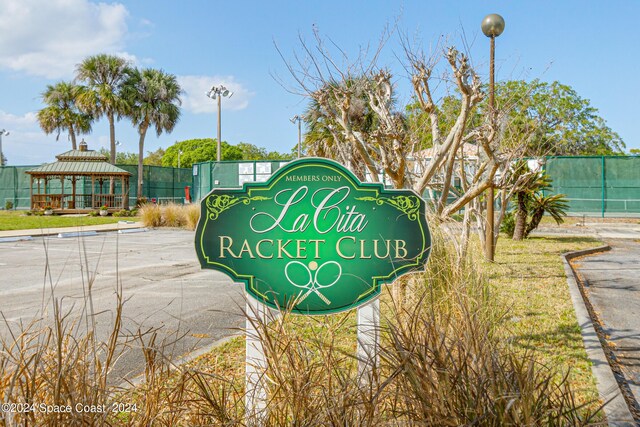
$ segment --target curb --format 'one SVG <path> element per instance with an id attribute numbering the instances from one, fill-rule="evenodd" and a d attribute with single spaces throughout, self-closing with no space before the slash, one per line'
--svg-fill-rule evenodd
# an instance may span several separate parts
<path id="1" fill-rule="evenodd" d="M 51 236 L 68 237 L 77 237 L 75 236 L 70 236 L 71 233 L 82 233 L 93 232 L 97 233 L 118 231 L 132 229 L 139 229 L 144 227 L 143 222 L 119 221 L 120 222 L 107 224 L 61 227 L 33 229 L 17 230 L 10 230 L 0 231 L 0 241 L 11 242 L 21 240 L 30 240 L 34 238 Z M 62 234 L 63 236 L 58 236 Z"/>
<path id="2" fill-rule="evenodd" d="M 608 426 L 625 427 L 634 427 L 638 426 L 632 415 L 608 361 L 588 310 L 587 304 L 579 286 L 577 276 L 570 263 L 572 259 L 592 254 L 612 250 L 609 245 L 563 254 L 562 258 L 570 294 L 578 322 L 580 326 L 584 346 L 588 357 L 591 363 L 592 373 L 596 379 L 597 387 L 600 397 L 605 404 L 603 409 L 608 421 Z"/>

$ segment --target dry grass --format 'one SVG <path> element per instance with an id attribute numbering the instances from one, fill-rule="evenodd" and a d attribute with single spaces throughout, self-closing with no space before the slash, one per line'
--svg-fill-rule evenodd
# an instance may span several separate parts
<path id="1" fill-rule="evenodd" d="M 195 230 L 197 226 L 200 216 L 201 209 L 200 204 L 196 203 L 190 204 L 185 206 L 185 225 L 187 229 L 191 230 Z"/>
<path id="2" fill-rule="evenodd" d="M 382 304 L 380 364 L 371 381 L 363 381 L 356 370 L 354 313 L 315 317 L 296 316 L 286 312 L 276 321 L 256 323 L 268 360 L 267 373 L 269 394 L 268 412 L 262 415 L 264 425 L 365 425 L 587 425 L 598 404 L 576 397 L 574 374 L 554 357 L 538 350 L 537 346 L 558 349 L 558 341 L 524 334 L 552 328 L 553 320 L 535 311 L 545 298 L 556 298 L 561 321 L 576 329 L 554 281 L 541 283 L 545 278 L 539 267 L 555 278 L 559 273 L 551 261 L 541 257 L 536 271 L 522 270 L 519 248 L 502 245 L 495 264 L 482 273 L 479 260 L 470 259 L 463 265 L 456 264 L 456 252 L 437 236 L 427 272 L 409 281 L 405 300 L 401 304 L 385 291 Z M 137 426 L 252 425 L 257 420 L 244 418 L 244 340 L 235 339 L 186 366 L 174 367 L 165 357 L 164 345 L 154 332 L 134 334 L 145 357 L 144 380 L 141 386 L 125 390 L 112 386 L 111 369 L 119 353 L 130 344 L 132 337 L 123 335 L 118 319 L 122 319 L 123 305 L 119 298 L 116 321 L 106 343 L 97 342 L 91 324 L 92 312 L 75 322 L 54 307 L 56 321 L 51 329 L 36 323 L 2 342 L 0 354 L 0 401 L 17 403 L 30 402 L 110 405 L 113 401 L 136 403 L 136 411 L 102 414 L 72 413 L 64 414 L 39 412 L 0 414 L 0 425 L 114 425 Z M 524 274 L 535 274 L 536 281 L 529 284 Z M 497 272 L 516 275 L 513 283 Z M 523 298 L 521 287 L 526 287 L 532 298 Z M 512 320 L 514 315 L 522 317 L 523 324 Z M 88 324 L 85 329 L 76 327 L 80 321 Z"/>
<path id="3" fill-rule="evenodd" d="M 161 206 L 162 216 L 162 224 L 169 227 L 180 227 L 186 222 L 184 212 L 186 208 L 182 205 L 178 205 L 174 203 L 169 203 Z"/>
<path id="4" fill-rule="evenodd" d="M 161 207 L 155 204 L 143 204 L 139 209 L 138 213 L 144 225 L 148 227 L 158 227 L 162 225 L 162 214 Z"/>
<path id="5" fill-rule="evenodd" d="M 139 216 L 146 227 L 159 227 L 163 226 L 170 227 L 183 227 L 191 230 L 195 230 L 200 214 L 200 204 L 195 204 L 183 205 L 171 203 L 161 205 L 151 204 L 144 204 L 139 210 Z"/>

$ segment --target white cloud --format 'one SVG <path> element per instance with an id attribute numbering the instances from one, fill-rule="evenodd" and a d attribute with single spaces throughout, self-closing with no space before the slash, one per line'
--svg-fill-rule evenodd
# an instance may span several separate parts
<path id="1" fill-rule="evenodd" d="M 223 109 L 234 110 L 241 110 L 245 108 L 249 105 L 249 101 L 255 94 L 244 87 L 241 83 L 237 82 L 233 76 L 199 76 L 188 75 L 176 77 L 184 92 L 182 96 L 182 107 L 193 113 L 211 113 L 217 110 L 217 102 L 207 97 L 206 93 L 212 86 L 221 84 L 233 92 L 233 97 L 222 99 Z"/>
<path id="2" fill-rule="evenodd" d="M 29 112 L 21 116 L 16 115 L 0 110 L 0 122 L 4 128 L 9 131 L 13 129 L 28 129 L 33 128 L 33 126 L 37 124 L 37 116 L 35 112 Z"/>
<path id="3" fill-rule="evenodd" d="M 43 76 L 51 79 L 71 76 L 77 64 L 87 56 L 99 53 L 119 53 L 130 59 L 136 60 L 132 55 L 122 53 L 127 27 L 126 20 L 129 13 L 123 4 L 92 3 L 87 0 L 0 0 L 0 47 L 1 67 L 38 76 Z"/>
<path id="4" fill-rule="evenodd" d="M 42 163 L 44 161 L 51 161 L 54 155 L 70 147 L 64 132 L 61 135 L 59 141 L 55 141 L 56 133 L 47 136 L 40 129 L 37 120 L 37 116 L 35 112 L 28 112 L 22 115 L 17 115 L 0 110 L 0 119 L 1 127 L 10 132 L 8 136 L 3 136 L 3 153 L 8 160 L 8 165 L 34 165 Z"/>

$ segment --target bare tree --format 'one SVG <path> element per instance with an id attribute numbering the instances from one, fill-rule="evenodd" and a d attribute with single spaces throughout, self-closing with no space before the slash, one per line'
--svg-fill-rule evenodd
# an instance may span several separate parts
<path id="1" fill-rule="evenodd" d="M 469 57 L 454 47 L 436 49 L 437 55 L 428 56 L 418 49 L 411 48 L 405 39 L 402 44 L 406 60 L 405 68 L 410 76 L 414 98 L 421 112 L 426 116 L 431 145 L 427 151 L 408 122 L 404 111 L 397 108 L 395 88 L 391 71 L 376 64 L 386 41 L 384 37 L 369 60 L 364 50 L 354 61 L 349 61 L 346 54 L 333 43 L 340 59 L 336 59 L 315 30 L 313 47 L 300 38 L 303 55 L 295 54 L 292 61 L 283 58 L 297 85 L 295 92 L 310 98 L 311 106 L 306 117 L 323 120 L 310 149 L 311 153 L 332 157 L 378 183 L 382 172 L 398 188 L 411 188 L 421 195 L 428 191 L 433 195 L 433 210 L 436 217 L 443 220 L 464 209 L 462 256 L 466 250 L 470 224 L 475 218 L 483 243 L 484 209 L 481 197 L 490 184 L 506 189 L 509 184 L 509 164 L 524 152 L 525 139 L 504 145 L 500 139 L 509 125 L 507 105 L 497 112 L 497 120 L 493 121 L 478 108 L 485 96 L 483 84 L 471 65 Z M 447 96 L 458 96 L 456 112 L 447 111 L 447 120 L 443 119 L 439 101 L 434 94 L 443 80 L 451 86 Z M 437 67 L 440 58 L 446 59 L 445 71 L 436 77 Z M 477 152 L 473 160 L 466 154 L 471 146 Z M 513 194 L 503 191 L 505 200 Z M 454 185 L 455 178 L 459 179 L 459 185 Z"/>

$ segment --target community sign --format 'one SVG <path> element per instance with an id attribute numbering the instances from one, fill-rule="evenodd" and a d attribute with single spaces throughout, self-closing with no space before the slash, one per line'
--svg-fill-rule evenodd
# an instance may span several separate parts
<path id="1" fill-rule="evenodd" d="M 290 162 L 275 172 L 268 181 L 261 183 L 245 183 L 242 189 L 214 189 L 201 202 L 201 217 L 196 231 L 195 246 L 202 267 L 224 272 L 237 282 L 243 283 L 248 293 L 259 301 L 273 308 L 287 309 L 306 314 L 323 314 L 339 312 L 358 306 L 379 296 L 381 284 L 392 281 L 402 274 L 423 269 L 429 254 L 431 242 L 425 215 L 425 202 L 414 192 L 407 190 L 388 190 L 380 183 L 362 183 L 345 167 L 328 159 L 310 158 Z"/>

